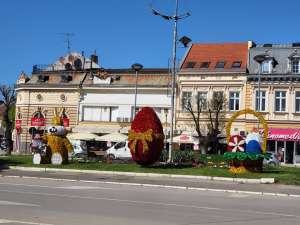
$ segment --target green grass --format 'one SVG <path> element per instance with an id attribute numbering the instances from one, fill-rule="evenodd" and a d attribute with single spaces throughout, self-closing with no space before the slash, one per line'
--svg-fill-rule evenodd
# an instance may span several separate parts
<path id="1" fill-rule="evenodd" d="M 193 175 L 215 176 L 224 177 L 254 178 L 265 178 L 274 177 L 277 183 L 283 184 L 287 184 L 300 185 L 300 168 L 293 167 L 289 167 L 267 168 L 261 173 L 246 173 L 241 175 L 237 175 L 229 173 L 228 169 L 224 168 L 212 168 L 214 167 L 194 168 L 189 167 L 181 168 L 176 168 L 148 167 L 143 167 L 134 163 L 114 163 L 110 164 L 103 162 L 75 162 L 75 161 L 65 165 L 55 166 L 50 164 L 46 165 L 32 165 L 32 156 L 10 156 L 8 157 L 0 157 L 0 165 L 19 166 L 30 167 L 53 168 L 75 169 L 92 170 L 111 171 L 132 172 L 155 173 L 170 174 Z M 218 156 L 212 156 L 212 159 L 208 159 L 217 163 L 222 161 L 222 157 Z"/>

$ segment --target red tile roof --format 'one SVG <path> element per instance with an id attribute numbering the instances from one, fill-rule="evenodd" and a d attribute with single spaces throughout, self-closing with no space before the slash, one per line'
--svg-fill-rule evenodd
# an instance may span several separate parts
<path id="1" fill-rule="evenodd" d="M 231 69 L 235 70 L 232 67 L 233 62 L 241 61 L 241 67 L 237 69 L 246 70 L 248 58 L 248 42 L 243 42 L 241 43 L 234 43 L 202 44 L 193 44 L 190 49 L 183 62 L 181 69 L 202 69 L 200 67 L 203 62 L 210 62 L 209 67 L 203 70 L 216 70 L 216 66 L 217 62 L 225 61 L 224 69 L 226 70 Z M 187 68 L 189 63 L 190 65 L 194 64 L 192 68 Z M 223 69 L 217 68 L 218 72 Z"/>

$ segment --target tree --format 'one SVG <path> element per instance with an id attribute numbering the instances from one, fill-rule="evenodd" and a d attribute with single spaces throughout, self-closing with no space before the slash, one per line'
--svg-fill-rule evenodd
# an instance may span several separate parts
<path id="1" fill-rule="evenodd" d="M 7 139 L 8 143 L 8 152 L 10 153 L 12 150 L 13 146 L 12 137 L 12 133 L 14 125 L 14 121 L 16 97 L 14 88 L 10 86 L 5 85 L 1 85 L 0 88 L 0 97 L 1 99 L 0 104 L 5 106 L 4 107 L 4 111 L 2 116 L 3 120 L 2 122 L 4 127 L 5 127 L 5 138 Z"/>
<path id="2" fill-rule="evenodd" d="M 186 99 L 186 101 L 184 104 L 184 108 L 191 114 L 198 137 L 198 146 L 200 147 L 201 142 L 203 138 L 203 136 L 201 130 L 200 122 L 202 110 L 205 109 L 206 101 L 206 99 L 200 97 L 202 96 L 198 95 L 197 94 L 196 101 L 196 105 L 194 108 L 191 99 L 192 98 Z M 195 152 L 194 156 L 194 160 L 197 164 L 198 163 L 200 154 L 200 150 L 196 151 Z"/>
<path id="3" fill-rule="evenodd" d="M 224 93 L 225 92 L 214 92 L 212 98 L 209 102 L 208 107 L 208 119 L 209 121 L 207 125 L 208 127 L 208 132 L 207 137 L 209 141 L 212 148 L 212 153 L 216 153 L 220 150 L 219 137 L 218 135 L 221 134 L 222 129 L 224 128 L 225 122 L 226 109 L 227 105 L 226 97 Z"/>

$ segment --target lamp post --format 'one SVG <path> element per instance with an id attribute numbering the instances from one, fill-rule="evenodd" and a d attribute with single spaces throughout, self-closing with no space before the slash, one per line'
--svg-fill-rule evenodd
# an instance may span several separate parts
<path id="1" fill-rule="evenodd" d="M 173 28 L 173 38 L 172 59 L 172 73 L 171 94 L 171 120 L 170 139 L 170 143 L 168 155 L 168 162 L 172 162 L 172 158 L 173 140 L 174 120 L 175 112 L 175 104 L 174 102 L 175 98 L 176 78 L 176 60 L 177 40 L 177 26 L 178 20 L 186 18 L 186 17 L 190 16 L 190 13 L 186 13 L 181 15 L 178 15 L 178 10 L 179 0 L 176 0 L 176 4 L 175 11 L 174 15 L 170 16 L 162 14 L 156 10 L 155 11 L 152 7 L 152 13 L 157 16 L 159 16 L 166 20 L 172 20 L 174 21 Z M 184 38 L 183 40 L 185 41 L 188 39 Z"/>
<path id="2" fill-rule="evenodd" d="M 140 63 L 136 63 L 131 66 L 131 67 L 135 72 L 135 91 L 134 106 L 134 118 L 136 114 L 137 96 L 137 88 L 138 74 L 141 69 L 142 71 L 143 65 L 139 64 Z"/>
<path id="3" fill-rule="evenodd" d="M 273 58 L 266 54 L 259 54 L 261 55 L 256 55 L 253 59 L 259 64 L 258 79 L 258 110 L 256 111 L 260 112 L 261 110 L 261 90 L 260 92 L 261 81 L 262 65 L 264 61 L 272 59 Z M 259 130 L 259 121 L 257 127 Z"/>
<path id="4" fill-rule="evenodd" d="M 168 108 L 164 108 L 165 120 L 165 135 L 166 133 L 165 138 L 165 149 L 167 149 L 167 132 L 168 134 L 167 125 L 167 121 L 168 113 L 169 109 Z"/>

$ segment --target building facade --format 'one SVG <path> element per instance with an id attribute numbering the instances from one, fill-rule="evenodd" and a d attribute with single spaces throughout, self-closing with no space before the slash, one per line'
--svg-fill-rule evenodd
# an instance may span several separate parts
<path id="1" fill-rule="evenodd" d="M 249 74 L 247 77 L 247 106 L 259 111 L 263 114 L 269 125 L 268 144 L 268 150 L 276 153 L 280 151 L 284 154 L 283 162 L 287 164 L 300 164 L 300 74 L 300 42 L 286 45 L 272 44 L 257 45 L 250 49 L 249 54 L 250 63 L 249 66 Z M 253 127 L 257 120 L 250 116 L 248 120 L 246 128 Z M 253 59 L 258 56 L 263 56 L 261 64 Z"/>
<path id="2" fill-rule="evenodd" d="M 91 72 L 91 68 L 96 71 L 100 69 L 99 65 L 97 63 L 97 57 L 93 55 L 94 61 L 91 60 L 77 53 L 70 53 L 64 57 L 60 57 L 58 61 L 53 64 L 45 65 L 46 66 L 37 65 L 33 66 L 32 74 L 28 76 L 22 72 L 20 75 L 16 85 L 16 94 L 17 98 L 16 105 L 16 128 L 14 132 L 14 141 L 15 145 L 14 150 L 16 152 L 29 152 L 29 148 L 32 138 L 32 131 L 42 134 L 46 131 L 46 127 L 51 124 L 51 119 L 53 118 L 55 110 L 58 112 L 63 119 L 65 126 L 71 131 L 78 123 L 78 119 L 80 90 L 81 84 L 85 78 L 87 73 Z"/>
<path id="3" fill-rule="evenodd" d="M 127 133 L 131 122 L 134 117 L 135 87 L 137 87 L 136 104 L 137 110 L 146 106 L 152 107 L 156 112 L 162 123 L 165 127 L 168 126 L 171 115 L 169 110 L 171 101 L 170 98 L 170 77 L 168 69 L 144 69 L 139 72 L 136 80 L 135 72 L 131 69 L 108 69 L 103 71 L 101 76 L 94 76 L 87 80 L 83 83 L 81 96 L 79 104 L 79 125 L 73 130 L 78 132 L 87 131 L 99 134 L 103 134 L 116 132 Z"/>
<path id="4" fill-rule="evenodd" d="M 252 42 L 245 42 L 243 43 L 231 43 L 209 44 L 193 44 L 188 51 L 182 63 L 177 79 L 178 88 L 176 109 L 176 128 L 181 132 L 186 132 L 195 133 L 195 126 L 191 114 L 186 109 L 187 102 L 191 102 L 194 107 L 193 109 L 197 112 L 196 105 L 197 98 L 202 100 L 202 109 L 200 117 L 201 131 L 204 136 L 208 133 L 208 103 L 214 94 L 224 93 L 227 103 L 225 120 L 229 118 L 234 112 L 245 108 L 246 82 L 247 78 L 248 56 L 248 49 L 252 46 Z M 239 132 L 244 130 L 245 124 L 244 118 L 239 118 L 232 128 L 234 132 Z M 223 135 L 225 130 L 223 129 Z"/>

